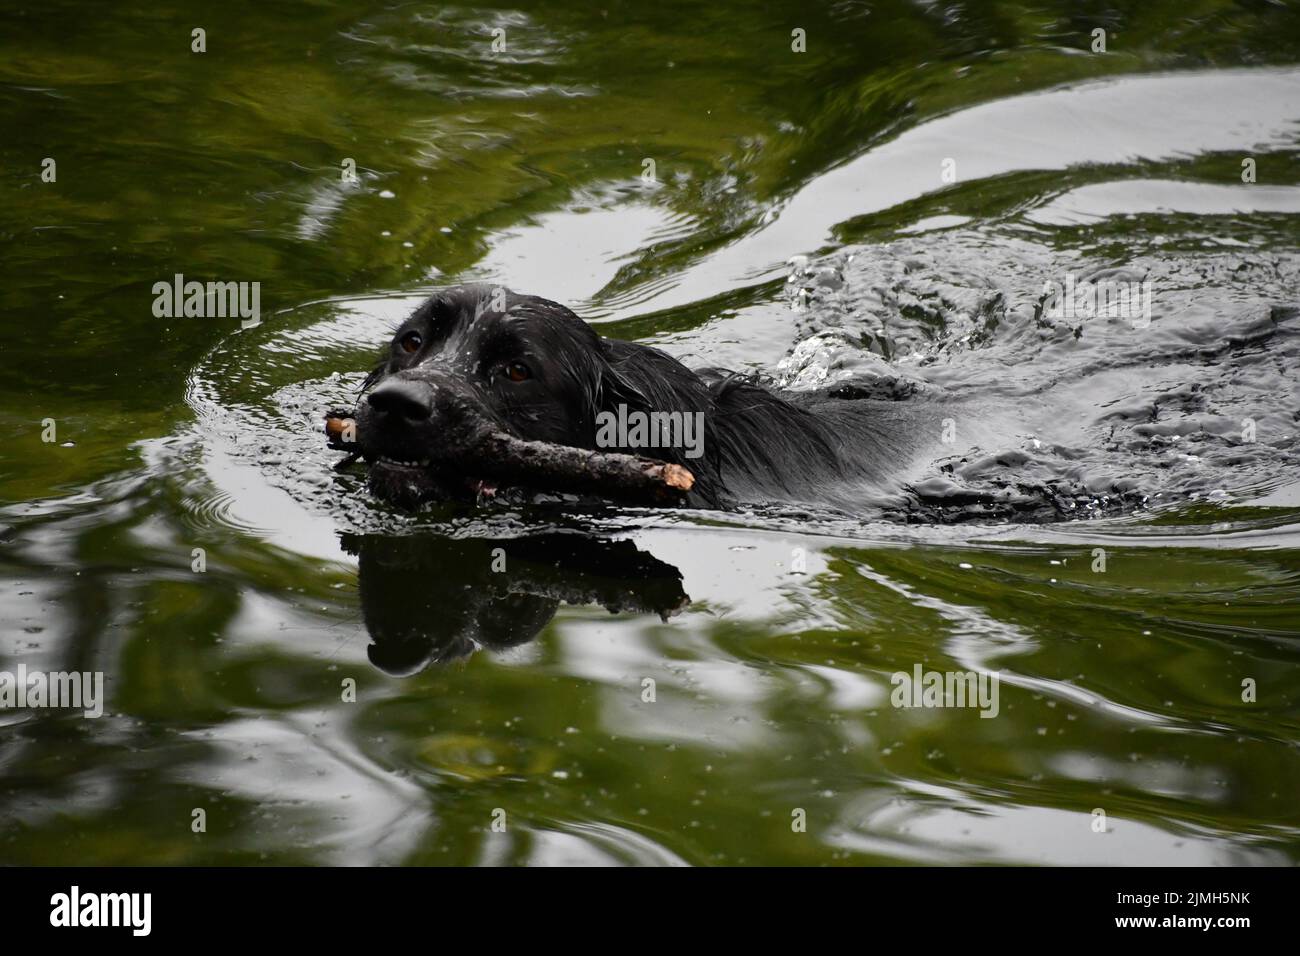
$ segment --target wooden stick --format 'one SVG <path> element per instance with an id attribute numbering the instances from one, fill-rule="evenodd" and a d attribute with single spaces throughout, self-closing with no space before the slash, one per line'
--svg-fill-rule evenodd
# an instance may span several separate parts
<path id="1" fill-rule="evenodd" d="M 523 485 L 541 491 L 568 493 L 588 493 L 636 504 L 673 502 L 685 495 L 694 484 L 694 475 L 681 465 L 643 457 L 519 439 L 493 428 L 490 424 L 472 416 L 449 415 L 435 462 L 453 466 L 467 475 L 511 485 Z M 355 435 L 356 422 L 344 413 L 330 412 L 326 419 L 326 431 L 331 447 L 352 451 L 359 445 L 342 443 L 344 432 L 351 426 Z"/>
<path id="2" fill-rule="evenodd" d="M 345 432 L 349 426 L 355 427 L 355 421 L 344 412 L 332 411 L 327 414 L 325 419 L 326 425 L 325 431 L 332 444 L 342 441 Z"/>

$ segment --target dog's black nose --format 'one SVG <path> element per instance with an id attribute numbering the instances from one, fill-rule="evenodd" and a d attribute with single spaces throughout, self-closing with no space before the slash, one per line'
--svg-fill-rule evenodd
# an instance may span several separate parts
<path id="1" fill-rule="evenodd" d="M 405 379 L 391 379 L 380 384 L 368 394 L 367 399 L 370 406 L 380 413 L 398 416 L 413 422 L 425 421 L 431 417 L 433 410 L 434 388 L 427 383 Z"/>

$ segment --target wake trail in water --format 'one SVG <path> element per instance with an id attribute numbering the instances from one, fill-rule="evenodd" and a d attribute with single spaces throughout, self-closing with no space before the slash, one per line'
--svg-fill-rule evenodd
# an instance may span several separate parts
<path id="1" fill-rule="evenodd" d="M 1300 256 L 1222 253 L 1135 256 L 1118 266 L 1024 241 L 991 240 L 979 231 L 961 231 L 840 252 L 817 262 L 796 264 L 786 288 L 811 332 L 781 367 L 780 383 L 794 388 L 833 387 L 907 401 L 913 394 L 942 395 L 951 416 L 954 453 L 935 462 L 932 475 L 912 485 L 899 510 L 909 520 L 1090 517 L 1189 501 L 1244 500 L 1299 481 Z M 1111 280 L 1149 284 L 1152 308 L 1149 318 L 1052 313 L 1044 287 L 1069 277 L 1096 284 Z M 980 441 L 961 441 L 962 432 L 975 430 Z"/>

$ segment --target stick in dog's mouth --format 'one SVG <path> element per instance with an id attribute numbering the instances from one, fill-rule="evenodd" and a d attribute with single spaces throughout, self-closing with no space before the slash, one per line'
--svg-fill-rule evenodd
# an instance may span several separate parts
<path id="1" fill-rule="evenodd" d="M 681 501 L 694 485 L 694 475 L 683 466 L 654 459 L 514 438 L 478 418 L 464 416 L 447 432 L 447 442 L 436 457 L 405 461 L 384 457 L 366 460 L 382 462 L 385 466 L 419 471 L 436 468 L 479 477 L 470 480 L 476 494 L 490 493 L 497 485 L 522 485 L 538 491 L 596 495 L 630 504 L 671 504 Z M 348 458 L 334 467 L 341 468 L 367 456 L 352 444 L 358 440 L 356 421 L 347 412 L 333 411 L 326 413 L 325 430 L 329 447 L 349 452 Z"/>

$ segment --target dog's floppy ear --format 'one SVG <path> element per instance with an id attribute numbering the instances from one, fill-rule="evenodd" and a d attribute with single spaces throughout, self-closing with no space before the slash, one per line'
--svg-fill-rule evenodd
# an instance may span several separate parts
<path id="1" fill-rule="evenodd" d="M 601 340 L 599 391 L 594 397 L 597 411 L 616 410 L 620 404 L 641 412 L 708 412 L 711 407 L 711 395 L 706 382 L 671 356 L 653 347 L 610 340 Z"/>
<path id="2" fill-rule="evenodd" d="M 616 368 L 606 360 L 602 365 L 595 403 L 596 411 L 615 411 L 620 405 L 624 405 L 630 410 L 649 411 L 651 403 L 649 398 L 627 373 Z"/>

